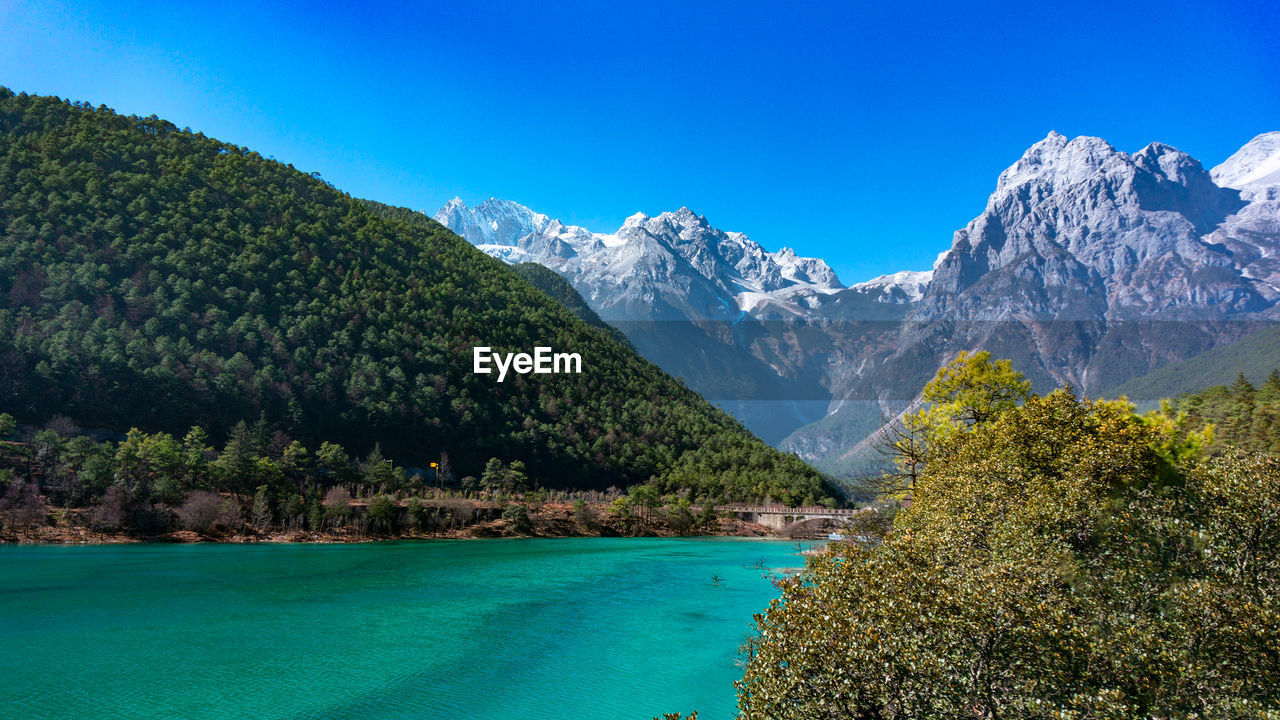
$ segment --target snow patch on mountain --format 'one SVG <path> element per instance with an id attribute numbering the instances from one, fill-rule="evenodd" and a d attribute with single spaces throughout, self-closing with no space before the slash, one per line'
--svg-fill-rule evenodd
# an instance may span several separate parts
<path id="1" fill-rule="evenodd" d="M 903 271 L 879 276 L 870 280 L 853 285 L 850 289 L 870 293 L 877 293 L 879 302 L 915 302 L 920 300 L 933 276 L 933 270 L 927 271 Z"/>
<path id="2" fill-rule="evenodd" d="M 475 245 L 478 249 L 487 254 L 510 264 L 515 264 L 527 262 L 535 262 L 535 256 L 515 246 L 507 245 L 485 244 Z"/>
<path id="3" fill-rule="evenodd" d="M 1280 185 L 1280 130 L 1258 135 L 1223 162 L 1211 170 L 1211 176 L 1218 186 L 1242 190 L 1257 191 L 1269 185 Z"/>

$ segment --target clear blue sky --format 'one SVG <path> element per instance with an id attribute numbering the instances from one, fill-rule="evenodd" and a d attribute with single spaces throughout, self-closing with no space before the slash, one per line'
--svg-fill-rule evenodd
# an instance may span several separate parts
<path id="1" fill-rule="evenodd" d="M 495 195 L 596 230 L 614 230 L 629 214 L 689 206 L 721 228 L 746 232 L 771 251 L 785 245 L 828 259 L 847 283 L 899 269 L 925 269 L 950 242 L 952 232 L 980 212 L 999 172 L 1049 131 L 1100 136 L 1131 153 L 1154 139 L 1178 146 L 1211 167 L 1259 132 L 1280 129 L 1280 2 L 1260 2 L 903 3 L 850 0 L 827 3 L 714 3 L 692 8 L 685 3 L 464 2 L 323 4 L 34 2 L 0 0 L 0 83 L 18 91 L 51 94 L 167 119 L 315 172 L 351 194 L 433 212 L 455 194 L 472 203 Z"/>

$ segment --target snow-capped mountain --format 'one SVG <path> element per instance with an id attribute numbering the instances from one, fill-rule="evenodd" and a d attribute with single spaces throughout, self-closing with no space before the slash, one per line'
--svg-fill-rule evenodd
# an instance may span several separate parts
<path id="1" fill-rule="evenodd" d="M 720 231 L 686 207 L 651 217 L 640 213 L 630 216 L 614 234 L 594 233 L 578 226 L 566 225 L 511 201 L 491 199 L 472 209 L 456 198 L 438 212 L 435 218 L 489 254 L 510 262 L 539 262 L 567 277 L 601 316 L 608 320 L 671 319 L 722 320 L 735 318 L 741 313 L 777 312 L 798 315 L 816 304 L 817 297 L 844 289 L 832 269 L 821 259 L 799 257 L 789 247 L 771 253 L 742 233 Z"/>
<path id="2" fill-rule="evenodd" d="M 435 217 L 487 252 L 511 262 L 538 261 L 565 275 L 602 317 L 619 327 L 645 355 L 735 413 L 763 437 L 833 470 L 847 470 L 883 417 L 904 409 L 939 366 L 960 350 L 986 349 L 1013 362 L 1042 391 L 1068 382 L 1080 392 L 1096 395 L 1158 367 L 1218 347 L 1280 319 L 1280 132 L 1260 134 L 1209 173 L 1190 155 L 1158 142 L 1128 154 L 1097 138 L 1048 134 L 1001 174 L 982 212 L 958 232 L 930 270 L 897 272 L 844 288 L 823 260 L 798 257 L 792 250 L 766 251 L 742 233 L 720 231 L 686 208 L 652 217 L 638 213 L 609 235 L 569 226 L 514 203 L 492 199 L 473 209 L 455 199 Z"/>
<path id="3" fill-rule="evenodd" d="M 974 319 L 995 319 L 1031 312 L 1081 320 L 1149 315 L 1185 308 L 1195 313 L 1260 311 L 1270 304 L 1264 298 L 1277 292 L 1260 274 L 1244 272 L 1255 257 L 1237 252 L 1226 237 L 1217 242 L 1204 237 L 1245 206 L 1238 191 L 1218 186 L 1195 159 L 1167 145 L 1153 143 L 1132 155 L 1116 150 L 1100 138 L 1082 137 L 1071 140 L 1053 132 L 1002 174 L 984 212 L 955 234 L 951 251 L 941 259 L 923 303 L 933 315 L 964 313 Z M 980 284 L 1009 290 L 1001 299 L 969 290 Z"/>
<path id="4" fill-rule="evenodd" d="M 475 209 L 468 208 L 460 199 L 456 198 L 447 204 L 435 215 L 435 219 L 477 245 L 515 246 L 518 239 L 532 233 L 544 231 L 552 222 L 548 217 L 515 203 L 491 199 Z"/>

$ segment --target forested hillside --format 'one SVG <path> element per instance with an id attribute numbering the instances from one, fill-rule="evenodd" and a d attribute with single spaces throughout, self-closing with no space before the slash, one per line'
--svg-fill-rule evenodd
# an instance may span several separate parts
<path id="1" fill-rule="evenodd" d="M 334 439 L 361 456 L 377 443 L 400 464 L 424 466 L 447 451 L 458 475 L 478 475 L 488 457 L 524 461 L 533 482 L 553 487 L 619 487 L 694 466 L 733 471 L 738 457 L 752 460 L 749 482 L 726 489 L 726 495 L 822 499 L 830 495 L 821 477 L 799 461 L 769 449 L 728 416 L 634 353 L 608 329 L 590 326 L 496 260 L 487 257 L 446 229 L 412 212 L 359 201 L 292 167 L 157 119 L 130 117 L 56 99 L 0 90 L 0 407 L 30 425 L 63 414 L 82 426 L 181 433 L 200 424 L 219 442 L 238 421 L 264 419 L 273 429 L 313 446 Z M 531 351 L 536 344 L 583 355 L 583 374 L 494 376 L 472 374 L 472 347 L 480 344 L 502 352 Z"/>
<path id="2" fill-rule="evenodd" d="M 1208 423 L 1213 426 L 1211 449 L 1221 449 L 1229 446 L 1280 455 L 1280 371 L 1272 369 L 1269 378 L 1260 386 L 1256 387 L 1242 374 L 1230 385 L 1219 385 L 1181 396 L 1171 403 L 1171 410 L 1186 414 L 1183 423 L 1189 428 L 1201 427 Z"/>
<path id="3" fill-rule="evenodd" d="M 1230 384 L 1240 374 L 1254 383 L 1263 382 L 1274 368 L 1280 367 L 1280 327 L 1269 325 L 1228 345 L 1210 350 L 1180 362 L 1172 363 L 1101 393 L 1108 397 L 1124 395 L 1143 409 L 1157 407 L 1160 399 L 1194 393 L 1211 386 Z"/>

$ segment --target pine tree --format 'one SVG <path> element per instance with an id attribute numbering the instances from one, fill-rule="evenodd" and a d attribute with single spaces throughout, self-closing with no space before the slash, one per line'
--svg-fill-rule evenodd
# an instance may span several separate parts
<path id="1" fill-rule="evenodd" d="M 226 444 L 218 460 L 219 467 L 223 470 L 228 488 L 234 492 L 247 492 L 255 486 L 255 473 L 256 469 L 253 434 L 245 422 L 240 421 L 232 428 Z"/>

